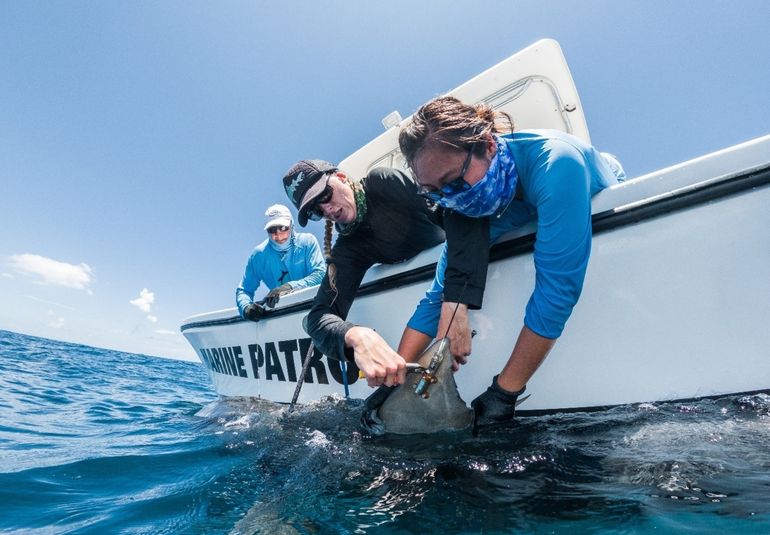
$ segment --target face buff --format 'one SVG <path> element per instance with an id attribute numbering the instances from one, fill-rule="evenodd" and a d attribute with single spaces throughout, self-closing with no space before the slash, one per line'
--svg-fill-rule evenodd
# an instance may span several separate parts
<path id="1" fill-rule="evenodd" d="M 506 207 L 514 194 L 517 181 L 517 174 L 513 157 L 506 143 L 495 135 L 497 150 L 484 177 L 468 190 L 451 195 L 447 195 L 436 201 L 438 205 L 455 211 L 470 217 L 480 217 L 493 215 L 499 210 L 501 206 Z"/>
<path id="2" fill-rule="evenodd" d="M 293 243 L 295 237 L 293 224 L 290 231 L 290 237 L 283 244 L 279 244 L 275 242 L 272 238 L 269 239 L 269 243 L 271 247 L 275 250 L 279 252 L 284 252 L 289 250 Z"/>

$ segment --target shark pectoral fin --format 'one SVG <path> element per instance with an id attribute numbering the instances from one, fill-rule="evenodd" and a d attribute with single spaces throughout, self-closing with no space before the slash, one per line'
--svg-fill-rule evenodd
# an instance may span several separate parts
<path id="1" fill-rule="evenodd" d="M 360 420 L 360 427 L 366 432 L 373 436 L 380 436 L 385 434 L 385 426 L 379 415 L 379 409 L 397 388 L 381 385 L 370 396 L 366 398 Z"/>
<path id="2" fill-rule="evenodd" d="M 360 427 L 366 432 L 373 436 L 382 436 L 386 432 L 384 424 L 378 414 L 378 409 L 369 409 L 365 408 L 362 413 L 360 420 Z"/>

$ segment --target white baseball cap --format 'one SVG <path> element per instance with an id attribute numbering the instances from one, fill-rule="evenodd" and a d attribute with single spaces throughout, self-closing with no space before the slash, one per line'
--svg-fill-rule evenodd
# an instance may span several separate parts
<path id="1" fill-rule="evenodd" d="M 266 222 L 264 229 L 266 230 L 271 227 L 280 226 L 292 226 L 292 216 L 287 206 L 276 204 L 269 207 L 265 212 Z"/>

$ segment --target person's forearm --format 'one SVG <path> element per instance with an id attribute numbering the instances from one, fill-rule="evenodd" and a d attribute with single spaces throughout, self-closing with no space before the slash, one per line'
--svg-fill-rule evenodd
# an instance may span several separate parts
<path id="1" fill-rule="evenodd" d="M 500 374 L 497 380 L 498 385 L 507 391 L 514 392 L 521 390 L 526 384 L 541 364 L 555 344 L 556 340 L 543 337 L 524 326 L 520 333 L 512 353 Z"/>
<path id="2" fill-rule="evenodd" d="M 252 303 L 253 299 L 253 292 L 249 293 L 245 291 L 241 286 L 236 289 L 236 303 L 240 314 L 242 317 L 245 307 Z"/>
<path id="3" fill-rule="evenodd" d="M 354 325 L 329 312 L 324 313 L 319 311 L 312 310 L 307 319 L 307 332 L 313 340 L 316 347 L 324 354 L 333 359 L 343 361 L 347 360 L 346 351 L 345 335 Z"/>
<path id="4" fill-rule="evenodd" d="M 432 339 L 432 337 L 407 326 L 403 332 L 402 337 L 397 350 L 398 354 L 402 356 L 406 362 L 412 363 L 417 361 L 420 355 L 425 351 Z"/>
<path id="5" fill-rule="evenodd" d="M 453 368 L 457 371 L 459 365 L 466 364 L 472 349 L 471 332 L 468 314 L 468 306 L 464 304 L 446 301 L 442 304 L 441 317 L 438 329 L 437 338 L 448 338 L 450 342 L 450 351 L 454 358 L 455 362 Z"/>

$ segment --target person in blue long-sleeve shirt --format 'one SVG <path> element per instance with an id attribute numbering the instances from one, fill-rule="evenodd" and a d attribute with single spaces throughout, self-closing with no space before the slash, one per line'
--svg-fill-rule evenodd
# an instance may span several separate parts
<path id="1" fill-rule="evenodd" d="M 422 106 L 400 133 L 399 145 L 420 186 L 419 193 L 442 207 L 461 223 L 445 227 L 447 243 L 437 267 L 436 278 L 406 327 L 398 352 L 408 361 L 417 356 L 437 334 L 448 337 L 457 364 L 464 364 L 471 350 L 471 335 L 466 310 L 481 308 L 486 279 L 489 245 L 506 232 L 534 220 L 537 224 L 534 258 L 536 273 L 535 287 L 526 307 L 524 324 L 507 363 L 487 391 L 472 401 L 476 427 L 507 422 L 514 418 L 517 399 L 562 332 L 580 296 L 591 250 L 591 197 L 605 188 L 626 178 L 618 160 L 571 135 L 555 130 L 525 130 L 513 132 L 512 119 L 483 104 L 467 105 L 453 97 L 440 97 Z M 458 313 L 449 326 L 453 311 Z"/>
<path id="2" fill-rule="evenodd" d="M 253 250 L 248 260 L 241 283 L 236 290 L 236 301 L 241 317 L 255 322 L 265 313 L 265 306 L 274 307 L 281 296 L 298 289 L 319 285 L 326 273 L 326 265 L 317 240 L 313 234 L 295 232 L 292 217 L 288 207 L 276 203 L 265 211 L 266 221 L 264 228 L 269 236 Z M 262 282 L 270 291 L 267 295 L 263 304 L 253 302 L 254 294 Z"/>

